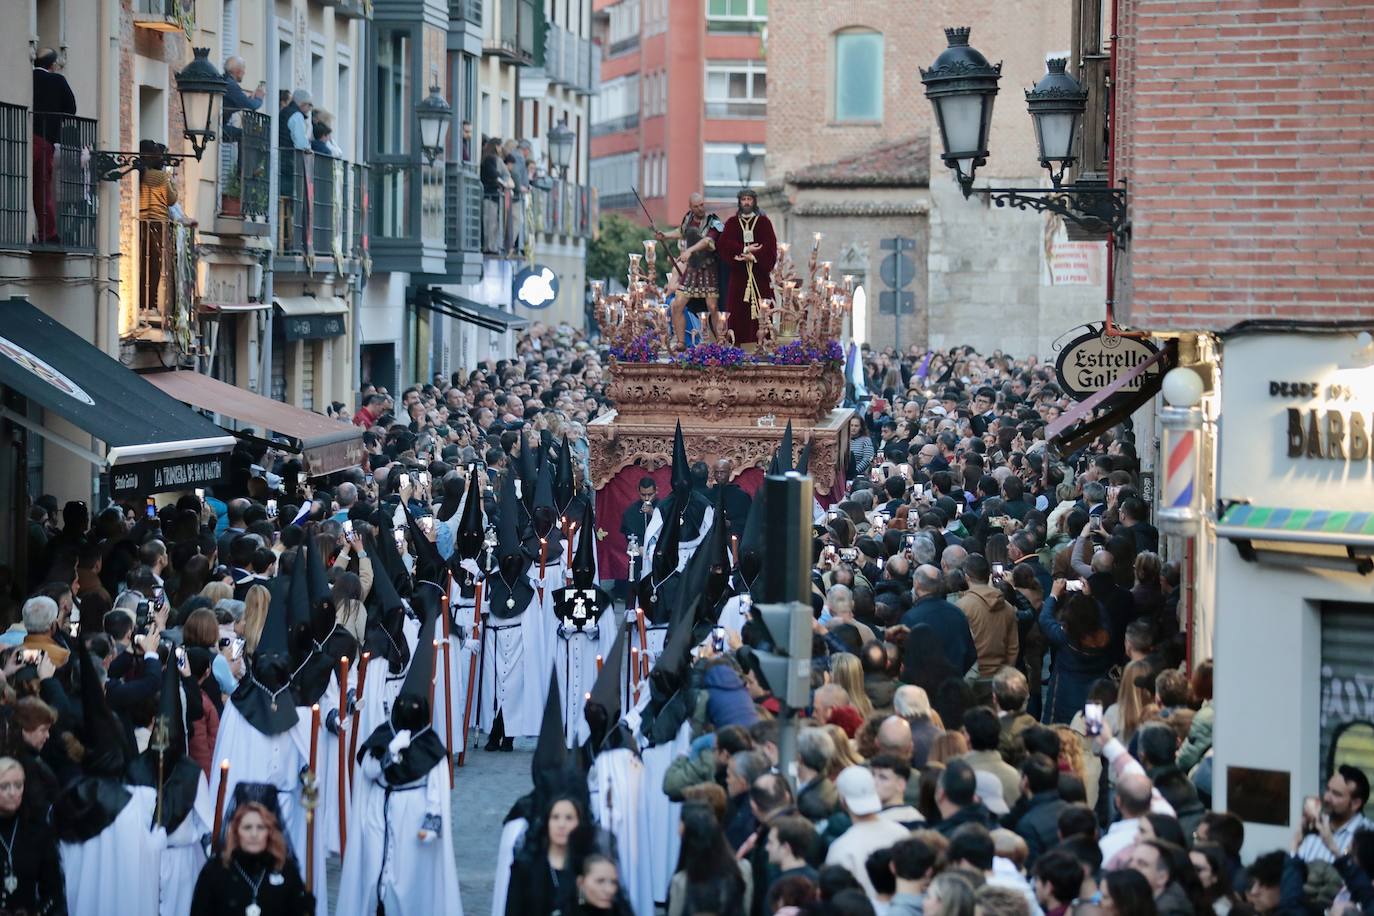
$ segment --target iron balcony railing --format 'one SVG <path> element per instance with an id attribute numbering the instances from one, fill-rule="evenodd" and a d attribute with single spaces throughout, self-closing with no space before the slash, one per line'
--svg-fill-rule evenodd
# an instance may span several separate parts
<path id="1" fill-rule="evenodd" d="M 368 211 L 370 179 L 368 165 L 356 163 L 351 165 L 348 198 L 351 211 L 349 237 L 347 249 L 352 257 L 366 260 L 369 256 L 368 247 Z"/>
<path id="2" fill-rule="evenodd" d="M 221 154 L 220 187 L 218 216 L 261 222 L 266 221 L 269 214 L 271 130 L 270 116 L 249 110 L 232 110 L 226 113 L 220 148 Z"/>
<path id="3" fill-rule="evenodd" d="M 94 167 L 94 151 L 96 147 L 97 122 L 92 119 L 50 112 L 33 112 L 32 117 L 32 142 L 34 146 L 31 180 L 35 221 L 33 246 L 37 248 L 70 251 L 94 251 L 96 247 L 96 224 L 98 193 L 98 176 Z"/>
<path id="4" fill-rule="evenodd" d="M 306 258 L 308 270 L 313 270 L 318 259 L 333 258 L 337 269 L 342 270 L 344 260 L 355 255 L 354 224 L 359 218 L 353 199 L 358 195 L 360 179 L 365 181 L 365 174 L 343 159 L 322 153 L 283 147 L 279 150 L 281 195 L 277 252 L 281 255 Z"/>
<path id="5" fill-rule="evenodd" d="M 575 184 L 557 179 L 550 179 L 548 188 L 532 187 L 529 204 L 528 223 L 530 231 L 584 238 L 589 238 L 598 218 L 596 196 L 589 186 Z"/>
<path id="6" fill-rule="evenodd" d="M 483 23 L 483 0 L 450 0 L 450 19 L 456 21 L 465 21 L 470 22 L 480 27 Z"/>
<path id="7" fill-rule="evenodd" d="M 445 239 L 447 251 L 454 252 L 481 250 L 481 215 L 482 199 L 481 182 L 475 169 L 453 162 L 448 162 L 445 167 Z"/>
<path id="8" fill-rule="evenodd" d="M 0 103 L 0 247 L 11 248 L 22 247 L 28 244 L 29 184 L 29 171 L 31 163 L 28 112 L 24 106 Z"/>
<path id="9" fill-rule="evenodd" d="M 197 294 L 198 252 L 195 228 L 170 219 L 149 217 L 137 220 L 137 257 L 139 292 L 138 324 L 140 328 L 160 328 L 166 336 L 188 347 L 194 338 L 193 323 Z"/>
<path id="10" fill-rule="evenodd" d="M 542 15 L 536 8 L 534 0 L 493 0 L 493 6 L 499 5 L 498 15 L 499 19 L 495 33 L 487 39 L 485 50 L 520 64 L 531 64 L 536 56 L 536 31 L 542 23 Z"/>

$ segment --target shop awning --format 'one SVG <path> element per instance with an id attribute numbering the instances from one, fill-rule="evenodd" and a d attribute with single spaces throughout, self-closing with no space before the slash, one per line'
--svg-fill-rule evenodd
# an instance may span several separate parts
<path id="1" fill-rule="evenodd" d="M 268 439 L 273 433 L 288 440 L 288 450 L 300 453 L 309 476 L 319 476 L 360 465 L 363 457 L 362 429 L 245 390 L 205 375 L 193 372 L 157 372 L 143 376 L 163 392 L 192 406 L 227 417 L 251 427 L 259 438 Z"/>
<path id="2" fill-rule="evenodd" d="M 419 290 L 414 299 L 416 305 L 470 324 L 498 333 L 526 328 L 528 320 L 514 314 L 436 289 Z"/>
<path id="3" fill-rule="evenodd" d="M 1150 369 L 1170 359 L 1174 348 L 1166 346 L 1122 376 L 1069 409 L 1046 428 L 1046 440 L 1062 454 L 1072 453 L 1098 435 L 1122 422 L 1141 406 L 1153 398 L 1162 385 L 1163 371 L 1146 376 Z M 1125 395 L 1122 399 L 1095 416 L 1095 412 L 1110 399 Z M 1141 379 L 1139 388 L 1131 392 L 1130 386 Z"/>
<path id="4" fill-rule="evenodd" d="M 281 314 L 285 340 L 290 341 L 324 339 L 342 336 L 347 333 L 346 316 L 349 307 L 342 297 L 295 296 L 291 297 L 278 297 L 273 300 L 276 308 Z"/>
<path id="5" fill-rule="evenodd" d="M 1328 510 L 1257 506 L 1249 504 L 1235 504 L 1227 509 L 1217 523 L 1216 534 L 1234 542 L 1243 557 L 1248 560 L 1265 560 L 1291 566 L 1316 566 L 1356 571 L 1366 575 L 1374 570 L 1374 511 Z"/>
<path id="6" fill-rule="evenodd" d="M 235 440 L 214 424 L 166 394 L 23 299 L 12 299 L 0 304 L 0 378 L 0 383 L 61 417 L 108 446 L 104 457 L 7 408 L 0 407 L 1 415 L 111 471 L 111 491 L 115 496 L 138 495 L 209 486 L 224 479 Z"/>

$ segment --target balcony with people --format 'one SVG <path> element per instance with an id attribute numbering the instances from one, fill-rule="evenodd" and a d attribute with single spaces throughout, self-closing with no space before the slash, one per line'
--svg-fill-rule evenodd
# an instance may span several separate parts
<path id="1" fill-rule="evenodd" d="M 86 253 L 95 251 L 98 180 L 95 158 L 97 121 L 77 115 L 77 103 L 73 90 L 62 73 L 56 50 L 41 48 L 34 61 L 32 106 L 0 102 L 0 248 L 27 249 L 37 253 Z"/>
<path id="2" fill-rule="evenodd" d="M 309 93 L 298 89 L 281 113 L 278 159 L 278 231 L 276 247 L 278 271 L 328 272 L 345 273 L 353 259 L 360 257 L 364 247 L 365 193 L 368 178 L 366 166 L 348 161 L 334 142 L 331 119 L 327 114 L 314 110 Z"/>
<path id="3" fill-rule="evenodd" d="M 164 144 L 146 139 L 140 142 L 140 158 L 136 166 L 138 177 L 138 211 L 135 259 L 137 307 L 134 327 L 124 336 L 178 343 L 185 351 L 194 342 L 199 258 L 196 222 L 183 213 Z"/>
<path id="4" fill-rule="evenodd" d="M 576 136 L 565 124 L 559 124 L 544 137 L 549 147 L 548 162 L 534 155 L 532 142 L 526 139 L 501 141 L 496 138 L 487 138 L 482 148 L 480 163 L 482 252 L 485 256 L 516 259 L 528 256 L 534 232 L 573 238 L 589 238 L 598 220 L 596 192 L 589 186 L 566 180 Z"/>

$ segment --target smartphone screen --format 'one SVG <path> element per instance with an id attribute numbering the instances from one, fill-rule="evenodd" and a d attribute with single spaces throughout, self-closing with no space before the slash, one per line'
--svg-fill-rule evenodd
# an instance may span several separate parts
<path id="1" fill-rule="evenodd" d="M 398 528 L 393 532 L 396 545 L 399 551 L 405 552 L 406 547 L 406 536 L 404 531 Z"/>
<path id="2" fill-rule="evenodd" d="M 1003 576 L 1004 572 L 1004 565 L 1000 563 L 995 563 L 991 565 L 992 573 L 999 578 Z"/>
<path id="3" fill-rule="evenodd" d="M 145 512 L 146 517 L 151 519 L 157 516 L 157 507 L 155 499 L 152 497 L 148 497 L 146 501 Z"/>
<path id="4" fill-rule="evenodd" d="M 1080 580 L 1068 580 L 1066 583 L 1066 590 L 1073 592 L 1081 592 L 1083 589 L 1083 582 Z"/>
<path id="5" fill-rule="evenodd" d="M 266 506 L 266 510 L 269 517 L 275 517 L 278 513 L 277 499 L 269 499 Z"/>
<path id="6" fill-rule="evenodd" d="M 232 657 L 235 659 L 242 657 L 245 645 L 245 640 L 242 638 L 235 638 L 232 645 Z"/>
<path id="7" fill-rule="evenodd" d="M 401 473 L 399 479 L 399 484 L 402 489 L 406 488 L 410 486 L 410 475 L 407 473 Z"/>
<path id="8" fill-rule="evenodd" d="M 1101 704 L 1090 702 L 1084 706 L 1084 716 L 1086 729 L 1086 733 L 1090 736 L 1094 736 L 1101 733 L 1103 717 L 1103 708 Z"/>
<path id="9" fill-rule="evenodd" d="M 196 488 L 194 491 L 195 496 L 199 499 L 203 501 L 205 497 L 205 490 L 202 488 Z"/>
<path id="10" fill-rule="evenodd" d="M 346 519 L 343 523 L 343 530 L 346 540 L 351 541 L 354 539 L 354 531 L 353 524 L 351 519 Z"/>

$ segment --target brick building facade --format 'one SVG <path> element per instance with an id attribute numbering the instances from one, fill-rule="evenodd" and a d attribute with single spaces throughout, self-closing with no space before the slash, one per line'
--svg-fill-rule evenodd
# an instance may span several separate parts
<path id="1" fill-rule="evenodd" d="M 764 170 L 765 112 L 771 77 L 761 38 L 767 21 L 766 0 L 707 0 L 698 3 L 673 0 L 594 0 L 594 30 L 600 50 L 600 91 L 592 106 L 592 184 L 598 189 L 602 211 L 617 211 L 638 221 L 644 218 L 630 186 L 636 187 L 657 224 L 675 225 L 685 212 L 689 194 L 704 191 L 715 210 L 731 204 L 738 181 L 734 157 L 745 144 L 756 157 L 754 182 L 762 181 Z"/>
<path id="2" fill-rule="evenodd" d="M 1142 328 L 1221 329 L 1247 318 L 1329 319 L 1370 317 L 1367 288 L 1374 279 L 1374 152 L 1374 99 L 1370 90 L 1374 60 L 1374 7 L 1337 0 L 1301 0 L 1281 6 L 1250 0 L 1120 0 L 1117 176 L 1130 182 L 1132 233 L 1129 257 L 1120 266 L 1120 317 Z"/>
<path id="3" fill-rule="evenodd" d="M 990 208 L 978 197 L 965 201 L 938 156 L 932 108 L 924 95 L 919 66 L 929 66 L 946 45 L 943 27 L 972 25 L 974 43 L 993 61 L 1003 61 L 1001 95 L 994 111 L 987 165 L 979 169 L 979 185 L 1036 186 L 1043 181 L 1031 124 L 1021 93 L 1044 75 L 1046 56 L 1068 53 L 1069 5 L 1041 0 L 1016 5 L 942 2 L 918 16 L 894 16 L 891 2 L 860 0 L 842 5 L 813 0 L 790 0 L 771 8 L 767 46 L 769 77 L 767 192 L 764 200 L 784 238 L 808 249 L 813 231 L 825 233 L 822 255 L 864 280 L 868 313 L 855 327 L 872 344 L 943 348 L 969 343 L 981 351 L 1050 356 L 1054 341 L 1076 325 L 1103 318 L 1103 244 L 1094 244 L 1087 257 L 1095 266 L 1081 283 L 1054 285 L 1049 267 L 1058 245 L 1067 244 L 1057 218 Z M 900 317 L 879 311 L 881 239 L 899 234 L 916 240 L 915 311 Z M 936 151 L 920 169 L 903 168 L 898 176 L 883 164 L 902 146 Z M 832 177 L 820 184 L 809 177 L 818 171 Z"/>

